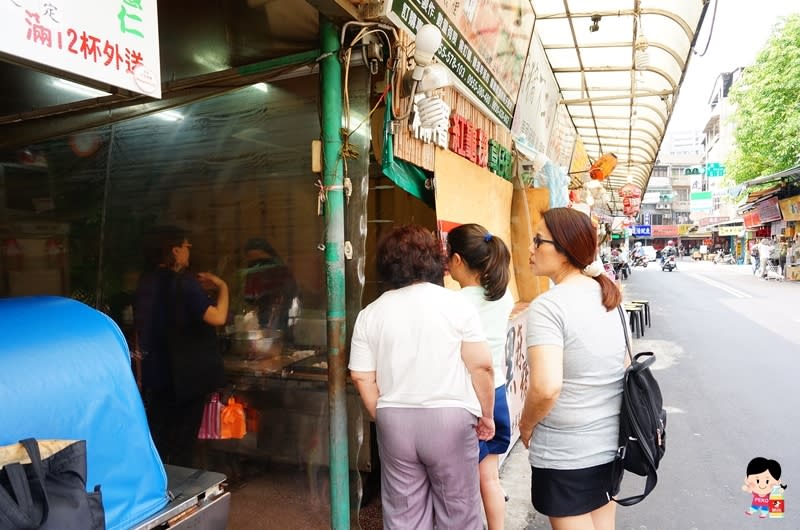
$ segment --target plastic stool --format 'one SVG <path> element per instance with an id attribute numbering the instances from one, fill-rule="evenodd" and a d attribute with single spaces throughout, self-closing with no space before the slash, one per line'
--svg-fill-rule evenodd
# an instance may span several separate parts
<path id="1" fill-rule="evenodd" d="M 630 303 L 644 306 L 644 311 L 645 323 L 647 327 L 651 327 L 651 323 L 650 306 L 648 300 L 631 300 Z"/>
<path id="2" fill-rule="evenodd" d="M 625 311 L 629 313 L 630 319 L 631 332 L 636 333 L 636 337 L 638 338 L 644 335 L 644 306 L 633 303 L 629 303 L 624 306 Z"/>

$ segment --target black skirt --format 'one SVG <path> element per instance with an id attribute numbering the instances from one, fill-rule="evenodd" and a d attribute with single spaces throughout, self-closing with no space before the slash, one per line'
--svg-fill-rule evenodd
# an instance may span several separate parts
<path id="1" fill-rule="evenodd" d="M 532 479 L 531 492 L 532 504 L 538 512 L 551 517 L 564 517 L 582 515 L 590 512 L 603 506 L 609 502 L 608 492 L 614 492 L 613 461 L 609 463 L 582 469 L 568 470 L 558 470 L 532 467 Z"/>

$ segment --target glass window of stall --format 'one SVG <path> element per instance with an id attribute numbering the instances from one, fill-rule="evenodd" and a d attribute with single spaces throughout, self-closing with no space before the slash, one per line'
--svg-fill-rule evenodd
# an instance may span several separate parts
<path id="1" fill-rule="evenodd" d="M 228 330 L 267 326 L 288 334 L 298 322 L 302 329 L 301 346 L 324 347 L 326 300 L 322 217 L 318 215 L 317 175 L 311 172 L 311 141 L 319 137 L 318 77 L 306 77 L 261 83 L 189 105 L 57 139 L 4 154 L 0 162 L 0 235 L 2 242 L 0 297 L 51 294 L 73 297 L 110 313 L 126 332 L 130 326 L 130 302 L 138 277 L 147 267 L 154 234 L 165 227 L 177 227 L 185 231 L 192 244 L 190 270 L 214 272 L 228 283 L 232 297 Z"/>
<path id="2" fill-rule="evenodd" d="M 75 298 L 112 315 L 134 348 L 133 304 L 140 277 L 153 265 L 151 258 L 155 236 L 168 226 L 182 229 L 190 243 L 190 271 L 212 271 L 229 285 L 231 303 L 227 325 L 219 328 L 229 383 L 224 392 L 244 402 L 247 413 L 247 434 L 243 440 L 210 440 L 211 460 L 225 452 L 292 466 L 285 476 L 274 467 L 260 488 L 306 488 L 307 473 L 294 477 L 298 468 L 317 471 L 321 482 L 328 462 L 327 368 L 325 364 L 327 295 L 324 259 L 324 218 L 318 213 L 321 175 L 312 172 L 311 143 L 320 137 L 319 76 L 307 75 L 249 86 L 212 98 L 0 154 L 0 297 L 46 294 Z M 357 250 L 355 259 L 346 261 L 348 333 L 361 305 L 365 260 L 364 254 L 370 130 L 367 71 L 359 68 L 350 74 L 350 127 L 359 129 L 348 136 L 346 168 L 354 190 L 345 207 L 345 236 Z M 372 466 L 368 423 L 362 414 L 356 393 L 348 391 L 351 466 L 363 471 Z M 280 332 L 280 342 L 265 349 L 242 338 L 262 329 Z M 325 510 L 309 510 L 303 505 L 304 516 L 326 521 Z M 232 460 L 226 456 L 222 463 L 210 461 L 209 468 L 229 471 Z M 354 496 L 362 486 L 353 481 Z M 311 491 L 324 502 L 322 491 Z"/>

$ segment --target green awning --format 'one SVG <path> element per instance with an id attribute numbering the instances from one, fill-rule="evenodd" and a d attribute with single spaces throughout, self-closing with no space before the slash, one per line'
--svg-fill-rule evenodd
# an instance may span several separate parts
<path id="1" fill-rule="evenodd" d="M 393 154 L 393 138 L 390 133 L 391 113 L 391 102 L 392 92 L 386 96 L 386 108 L 383 132 L 384 138 L 384 150 L 382 160 L 382 173 L 402 189 L 417 198 L 421 200 L 431 208 L 435 208 L 435 196 L 432 189 L 427 189 L 425 185 L 427 179 L 432 178 L 432 174 L 417 166 L 401 159 L 396 159 Z"/>

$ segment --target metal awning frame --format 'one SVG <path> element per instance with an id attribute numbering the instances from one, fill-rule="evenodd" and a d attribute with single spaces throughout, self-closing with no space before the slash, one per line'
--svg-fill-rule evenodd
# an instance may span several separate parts
<path id="1" fill-rule="evenodd" d="M 745 189 L 760 185 L 778 181 L 794 179 L 800 179 L 800 165 L 798 165 L 783 171 L 770 175 L 758 177 L 750 180 L 744 183 Z"/>
<path id="2" fill-rule="evenodd" d="M 613 196 L 626 184 L 632 183 L 645 191 L 691 57 L 693 46 L 711 0 L 688 0 L 677 3 L 671 0 L 539 0 L 533 2 L 536 32 L 543 46 L 561 94 L 560 103 L 566 106 L 575 129 L 582 139 L 591 160 L 612 151 L 618 158 L 617 166 L 604 185 Z M 637 62 L 637 38 L 640 50 L 645 39 L 649 61 L 646 65 Z M 600 18 L 597 31 L 590 31 L 592 16 Z"/>

